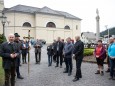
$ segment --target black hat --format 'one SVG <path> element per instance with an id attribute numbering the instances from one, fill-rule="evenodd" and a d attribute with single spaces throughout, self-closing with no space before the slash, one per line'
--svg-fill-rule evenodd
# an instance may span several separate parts
<path id="1" fill-rule="evenodd" d="M 14 35 L 15 37 L 19 37 L 21 36 L 17 33 L 15 33 Z"/>

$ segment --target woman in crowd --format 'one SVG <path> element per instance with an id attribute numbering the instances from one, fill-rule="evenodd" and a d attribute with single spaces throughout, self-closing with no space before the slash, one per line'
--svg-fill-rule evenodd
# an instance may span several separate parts
<path id="1" fill-rule="evenodd" d="M 106 58 L 106 50 L 104 46 L 103 45 L 101 40 L 98 40 L 98 44 L 95 49 L 94 54 L 94 55 L 96 58 L 97 63 L 98 67 L 98 69 L 96 73 L 94 74 L 99 74 L 104 75 L 103 68 L 104 59 Z"/>
<path id="2" fill-rule="evenodd" d="M 108 48 L 108 52 L 110 64 L 110 78 L 109 79 L 115 80 L 115 69 L 114 71 L 115 67 L 115 42 L 113 38 L 110 38 L 110 43 L 111 43 Z"/>
<path id="3" fill-rule="evenodd" d="M 26 58 L 28 51 L 29 45 L 25 39 L 22 44 L 22 49 L 21 47 L 22 51 L 22 59 L 23 65 L 24 63 L 27 64 Z"/>
<path id="4" fill-rule="evenodd" d="M 53 51 L 53 45 L 51 43 L 47 48 L 48 60 L 48 66 L 51 66 L 52 65 L 52 61 Z"/>

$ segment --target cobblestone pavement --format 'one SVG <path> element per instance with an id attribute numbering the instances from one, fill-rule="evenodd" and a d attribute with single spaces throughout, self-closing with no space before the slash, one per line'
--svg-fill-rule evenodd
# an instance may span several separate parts
<path id="1" fill-rule="evenodd" d="M 72 82 L 73 77 L 74 79 L 75 71 L 75 61 L 73 61 L 73 72 L 71 76 L 66 75 L 68 74 L 63 74 L 63 69 L 64 71 L 65 64 L 63 64 L 63 68 L 55 68 L 55 63 L 50 67 L 48 67 L 47 58 L 46 46 L 44 46 L 42 50 L 42 55 L 41 64 L 39 65 L 40 64 L 35 64 L 34 48 L 30 50 L 31 55 L 30 68 L 30 72 L 28 76 L 28 68 L 27 64 L 23 64 L 20 68 L 22 76 L 24 76 L 24 79 L 22 80 L 16 79 L 16 86 L 115 86 L 115 81 L 109 80 L 108 81 L 109 75 L 110 74 L 106 73 L 105 72 L 104 76 L 96 75 L 94 74 L 97 68 L 97 65 L 95 64 L 88 63 L 84 63 L 82 64 L 82 68 L 83 78 L 77 82 Z M 106 66 L 105 64 L 105 68 L 106 70 Z"/>

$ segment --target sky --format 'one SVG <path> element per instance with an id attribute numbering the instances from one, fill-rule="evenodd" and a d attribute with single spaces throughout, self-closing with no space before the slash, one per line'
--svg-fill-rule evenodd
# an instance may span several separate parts
<path id="1" fill-rule="evenodd" d="M 55 10 L 64 11 L 69 13 L 73 15 L 82 19 L 81 24 L 81 31 L 83 32 L 87 32 L 87 31 L 96 33 L 96 10 L 98 7 L 100 19 L 100 31 L 102 31 L 106 30 L 105 25 L 109 26 L 107 28 L 115 27 L 115 0 L 4 0 L 5 8 L 9 8 L 19 4 L 24 5 L 36 7 L 41 8 L 45 6 L 46 6 L 50 8 Z"/>

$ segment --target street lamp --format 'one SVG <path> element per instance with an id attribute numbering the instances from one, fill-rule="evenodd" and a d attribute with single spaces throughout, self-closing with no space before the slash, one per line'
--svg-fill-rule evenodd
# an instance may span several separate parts
<path id="1" fill-rule="evenodd" d="M 3 12 L 1 17 L 0 15 L 2 26 L 3 24 L 3 36 L 5 36 L 5 25 L 7 17 L 4 15 L 4 14 Z"/>

